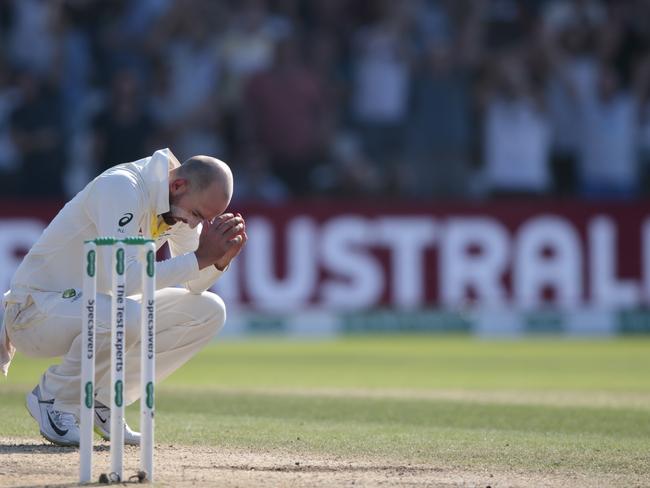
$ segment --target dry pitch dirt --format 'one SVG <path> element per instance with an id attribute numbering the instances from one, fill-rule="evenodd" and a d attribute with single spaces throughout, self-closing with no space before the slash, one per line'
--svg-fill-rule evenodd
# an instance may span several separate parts
<path id="1" fill-rule="evenodd" d="M 331 458 L 283 452 L 255 452 L 219 449 L 214 447 L 157 445 L 155 455 L 157 481 L 154 486 L 169 487 L 287 487 L 480 487 L 563 487 L 624 486 L 615 477 L 604 479 L 569 473 L 536 473 L 509 471 L 466 470 L 438 465 L 434 461 L 429 465 L 393 465 L 375 460 Z M 57 447 L 38 439 L 0 438 L 0 487 L 60 487 L 75 486 L 78 475 L 78 453 L 76 449 Z M 109 466 L 108 444 L 101 444 L 95 447 L 94 468 L 95 478 Z M 138 450 L 128 445 L 125 452 L 125 475 L 136 474 L 138 462 Z M 135 482 L 122 485 L 132 486 Z"/>

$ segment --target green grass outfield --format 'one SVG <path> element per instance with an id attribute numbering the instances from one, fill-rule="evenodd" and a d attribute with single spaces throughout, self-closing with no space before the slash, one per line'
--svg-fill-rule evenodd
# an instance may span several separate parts
<path id="1" fill-rule="evenodd" d="M 431 466 L 558 473 L 612 474 L 650 480 L 650 337 L 596 341 L 560 340 L 487 341 L 465 337 L 415 336 L 351 337 L 322 342 L 266 340 L 214 343 L 158 387 L 157 441 L 163 443 L 203 444 L 248 449 L 275 449 L 355 459 L 384 459 L 391 463 L 423 463 Z M 23 406 L 24 393 L 33 387 L 47 362 L 18 356 L 7 380 L 0 380 L 0 437 L 35 437 L 36 427 Z M 137 411 L 131 406 L 129 422 L 137 426 Z"/>

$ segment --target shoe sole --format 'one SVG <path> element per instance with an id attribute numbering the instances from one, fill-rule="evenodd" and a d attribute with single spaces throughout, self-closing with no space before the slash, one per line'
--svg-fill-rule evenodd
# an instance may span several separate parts
<path id="1" fill-rule="evenodd" d="M 50 438 L 47 434 L 40 429 L 41 422 L 40 415 L 40 408 L 38 403 L 38 399 L 31 393 L 27 395 L 26 402 L 26 407 L 31 416 L 32 416 L 39 426 L 39 431 L 43 438 L 56 445 L 64 447 L 79 447 L 79 443 L 70 442 L 66 443 L 61 441 Z"/>

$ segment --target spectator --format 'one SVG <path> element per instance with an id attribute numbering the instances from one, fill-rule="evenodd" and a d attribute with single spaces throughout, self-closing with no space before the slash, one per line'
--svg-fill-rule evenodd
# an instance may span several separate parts
<path id="1" fill-rule="evenodd" d="M 579 150 L 579 174 L 580 194 L 589 197 L 631 197 L 636 194 L 639 174 L 636 143 L 637 137 L 638 104 L 634 95 L 623 83 L 621 74 L 612 65 L 602 64 L 599 69 L 596 90 L 590 93 L 584 93 L 580 101 L 581 128 Z"/>
<path id="2" fill-rule="evenodd" d="M 8 52 L 11 61 L 44 79 L 48 79 L 54 76 L 60 56 L 60 37 L 56 31 L 57 19 L 60 12 L 58 3 L 40 0 L 10 0 L 13 21 L 8 36 Z"/>
<path id="3" fill-rule="evenodd" d="M 139 81 L 135 74 L 128 70 L 123 70 L 116 73 L 111 81 L 111 94 L 105 106 L 93 121 L 93 125 L 95 137 L 95 158 L 98 173 L 122 161 L 135 161 L 150 153 L 153 127 L 151 117 L 143 103 L 142 93 Z"/>
<path id="4" fill-rule="evenodd" d="M 305 66 L 300 57 L 297 41 L 291 37 L 278 42 L 275 53 L 274 63 L 270 69 L 259 73 L 252 78 L 247 87 L 247 126 L 253 140 L 268 152 L 273 171 L 287 186 L 293 195 L 308 195 L 310 190 L 309 183 L 311 171 L 323 156 L 325 142 L 324 137 L 328 104 L 321 81 Z"/>
<path id="5" fill-rule="evenodd" d="M 24 69 L 18 76 L 18 87 L 20 100 L 11 114 L 10 121 L 13 144 L 20 152 L 19 183 L 20 195 L 34 197 L 42 196 L 49 197 L 62 195 L 62 180 L 64 161 L 64 138 L 61 111 L 57 89 L 41 80 L 32 72 Z"/>
<path id="6" fill-rule="evenodd" d="M 474 133 L 473 94 L 471 79 L 472 66 L 468 64 L 458 46 L 452 46 L 447 40 L 430 40 L 425 47 L 421 66 L 415 76 L 413 94 L 413 111 L 409 121 L 409 135 L 407 149 L 411 155 L 410 160 L 415 164 L 417 177 L 413 193 L 421 197 L 441 196 L 446 197 L 461 196 L 465 194 Z"/>
<path id="7" fill-rule="evenodd" d="M 556 192 L 560 194 L 573 194 L 577 189 L 577 178 L 580 137 L 581 118 L 578 97 L 582 94 L 595 92 L 598 60 L 596 54 L 597 48 L 596 41 L 598 34 L 597 28 L 603 20 L 604 11 L 597 2 L 574 2 L 558 1 L 550 3 L 544 14 L 543 47 L 550 71 L 546 86 L 545 98 L 552 130 L 552 168 L 554 175 Z"/>
<path id="8" fill-rule="evenodd" d="M 550 145 L 550 130 L 547 117 L 541 103 L 539 90 L 535 87 L 525 66 L 522 53 L 516 50 L 503 55 L 497 59 L 495 71 L 486 83 L 485 89 L 484 127 L 484 155 L 486 184 L 492 194 L 518 195 L 527 194 L 541 195 L 550 189 L 549 159 Z"/>
<path id="9" fill-rule="evenodd" d="M 273 30 L 265 3 L 259 0 L 246 0 L 240 4 L 239 9 L 235 13 L 232 21 L 221 38 L 219 49 L 225 72 L 222 102 L 231 110 L 235 110 L 241 102 L 241 94 L 244 86 L 250 76 L 271 66 L 273 59 L 274 43 L 276 34 Z"/>
<path id="10" fill-rule="evenodd" d="M 359 28 L 354 34 L 352 61 L 354 77 L 352 91 L 351 108 L 354 122 L 360 130 L 367 151 L 372 159 L 386 166 L 396 166 L 403 146 L 404 129 L 408 114 L 410 92 L 412 61 L 407 35 L 409 18 L 406 3 L 384 0 L 377 3 L 377 19 L 370 23 Z M 387 167 L 388 173 L 393 171 Z"/>
<path id="11" fill-rule="evenodd" d="M 89 110 L 90 89 L 93 66 L 90 37 L 86 34 L 83 25 L 78 25 L 74 9 L 63 7 L 59 20 L 58 28 L 60 32 L 62 58 L 61 69 L 65 76 L 59 76 L 62 98 L 65 108 L 64 115 L 66 130 L 70 132 L 81 129 L 86 122 Z"/>
<path id="12" fill-rule="evenodd" d="M 173 138 L 172 145 L 182 159 L 192 154 L 218 154 L 224 151 L 217 130 L 221 67 L 218 57 L 217 39 L 215 31 L 210 23 L 212 17 L 209 3 L 185 0 L 174 4 L 165 18 L 165 23 L 159 33 L 159 42 L 166 43 L 166 48 L 158 57 L 159 66 L 166 77 L 164 89 L 156 94 L 160 97 L 153 105 L 156 120 Z"/>
<path id="13" fill-rule="evenodd" d="M 7 194 L 16 194 L 20 191 L 17 179 L 18 163 L 18 151 L 11 136 L 11 115 L 15 108 L 18 102 L 18 97 L 17 88 L 13 85 L 12 74 L 9 66 L 4 59 L 0 55 L 0 175 L 4 184 L 4 191 Z"/>
<path id="14" fill-rule="evenodd" d="M 275 40 L 280 33 L 272 22 L 268 8 L 265 2 L 260 0 L 247 0 L 240 2 L 232 14 L 232 18 L 218 42 L 219 55 L 223 68 L 223 76 L 220 83 L 220 99 L 221 117 L 224 127 L 223 135 L 227 142 L 234 147 L 240 144 L 240 140 L 244 114 L 241 107 L 246 107 L 243 98 L 243 94 L 250 78 L 255 74 L 269 68 L 273 61 L 275 45 Z"/>
<path id="15" fill-rule="evenodd" d="M 646 56 L 637 68 L 637 74 L 635 82 L 635 91 L 639 105 L 639 148 L 640 180 L 641 190 L 644 195 L 648 195 L 650 188 L 648 184 L 650 181 L 650 56 Z"/>

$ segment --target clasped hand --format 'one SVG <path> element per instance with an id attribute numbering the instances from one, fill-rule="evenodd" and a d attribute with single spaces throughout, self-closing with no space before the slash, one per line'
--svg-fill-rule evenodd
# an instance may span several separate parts
<path id="1" fill-rule="evenodd" d="M 245 222 L 241 214 L 225 213 L 215 218 L 212 222 L 204 221 L 202 225 L 202 230 L 199 239 L 199 245 L 195 253 L 198 263 L 200 269 L 213 265 L 222 270 L 238 255 L 245 244 L 247 240 Z"/>

